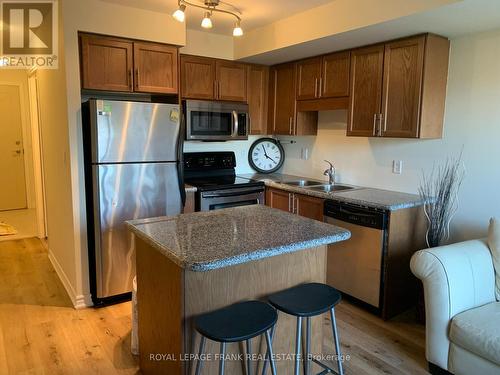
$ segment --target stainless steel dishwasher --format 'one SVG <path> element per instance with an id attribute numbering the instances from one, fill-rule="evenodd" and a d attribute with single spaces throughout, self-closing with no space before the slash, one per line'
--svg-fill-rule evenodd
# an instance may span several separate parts
<path id="1" fill-rule="evenodd" d="M 327 283 L 342 292 L 379 309 L 381 305 L 382 276 L 383 271 L 382 266 L 388 217 L 388 213 L 376 209 L 332 200 L 326 201 L 324 213 L 326 222 L 348 229 L 351 233 L 351 238 L 347 241 L 338 243 L 329 247 L 327 259 Z"/>

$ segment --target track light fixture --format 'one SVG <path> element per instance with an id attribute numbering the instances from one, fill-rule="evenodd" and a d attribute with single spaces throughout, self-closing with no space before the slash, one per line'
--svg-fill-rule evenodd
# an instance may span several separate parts
<path id="1" fill-rule="evenodd" d="M 203 20 L 202 18 L 201 27 L 209 29 L 213 27 L 213 23 L 211 17 L 214 11 L 216 12 L 228 14 L 236 18 L 235 25 L 233 31 L 233 36 L 238 37 L 243 35 L 243 31 L 241 27 L 241 12 L 237 9 L 229 4 L 224 3 L 219 0 L 204 0 L 203 5 L 195 3 L 190 1 L 182 0 L 178 0 L 178 8 L 172 15 L 174 19 L 180 22 L 185 22 L 185 11 L 187 6 L 191 6 L 205 10 Z M 230 7 L 234 10 L 230 10 L 218 8 L 217 7 L 222 4 Z"/>

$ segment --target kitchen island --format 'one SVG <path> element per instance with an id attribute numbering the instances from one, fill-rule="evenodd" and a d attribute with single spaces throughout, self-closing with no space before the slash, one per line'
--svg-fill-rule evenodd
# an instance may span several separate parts
<path id="1" fill-rule="evenodd" d="M 143 374 L 191 374 L 193 370 L 189 356 L 197 352 L 200 336 L 193 330 L 193 317 L 243 300 L 256 299 L 265 300 L 267 295 L 306 282 L 326 282 L 326 245 L 350 239 L 350 232 L 342 228 L 312 220 L 260 205 L 254 205 L 207 212 L 192 213 L 170 217 L 139 220 L 127 223 L 135 236 L 137 266 L 140 367 Z M 276 354 L 293 354 L 295 319 L 280 313 L 273 346 Z M 214 357 L 218 352 L 219 346 L 208 340 L 206 350 L 212 359 L 205 362 L 204 374 L 216 374 L 218 362 Z M 312 353 L 321 354 L 322 346 L 322 320 L 313 319 Z M 226 374 L 244 374 L 243 365 L 238 359 L 226 361 Z M 292 373 L 293 357 L 277 361 L 278 373 Z M 253 339 L 253 353 L 263 355 L 265 348 L 262 339 Z M 228 346 L 228 353 L 241 354 L 243 346 L 232 344 Z M 253 367 L 257 372 L 261 365 Z"/>

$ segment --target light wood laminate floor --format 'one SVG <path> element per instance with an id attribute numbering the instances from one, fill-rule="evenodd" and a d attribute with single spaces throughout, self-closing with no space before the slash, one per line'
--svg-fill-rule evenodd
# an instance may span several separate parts
<path id="1" fill-rule="evenodd" d="M 74 310 L 71 302 L 50 263 L 46 251 L 38 239 L 27 239 L 0 243 L 0 374 L 139 374 L 137 358 L 130 354 L 130 302 L 99 309 Z M 412 314 L 403 315 L 389 322 L 385 322 L 349 303 L 343 302 L 337 308 L 337 318 L 344 354 L 350 355 L 350 360 L 345 364 L 346 374 L 426 374 L 424 327 L 414 323 Z M 325 352 L 332 352 L 330 322 L 325 318 Z"/>

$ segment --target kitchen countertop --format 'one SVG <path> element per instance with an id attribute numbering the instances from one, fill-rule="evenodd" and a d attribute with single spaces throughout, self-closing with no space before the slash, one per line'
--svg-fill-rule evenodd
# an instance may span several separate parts
<path id="1" fill-rule="evenodd" d="M 129 229 L 135 234 L 183 268 L 194 271 L 207 271 L 279 255 L 346 240 L 350 238 L 350 232 L 342 228 L 261 205 L 253 205 L 206 212 L 199 212 L 167 217 L 136 220 L 127 222 Z"/>
<path id="2" fill-rule="evenodd" d="M 423 205 L 424 202 L 419 195 L 405 193 L 366 187 L 361 187 L 342 183 L 340 184 L 354 187 L 354 189 L 327 193 L 313 190 L 302 187 L 294 186 L 283 184 L 284 181 L 293 181 L 302 179 L 316 181 L 320 184 L 328 184 L 325 180 L 319 180 L 312 178 L 303 177 L 284 174 L 244 174 L 239 176 L 259 180 L 265 182 L 266 186 L 284 190 L 290 192 L 312 196 L 324 199 L 330 199 L 342 202 L 356 204 L 389 211 L 394 211 Z"/>

